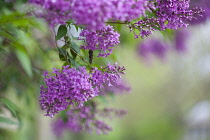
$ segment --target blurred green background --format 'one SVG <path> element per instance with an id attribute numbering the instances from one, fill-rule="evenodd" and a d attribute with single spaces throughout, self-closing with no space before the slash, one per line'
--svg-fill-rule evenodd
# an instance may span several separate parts
<path id="1" fill-rule="evenodd" d="M 210 85 L 210 45 L 209 41 L 210 21 L 199 25 L 188 27 L 191 36 L 187 39 L 188 49 L 185 53 L 181 54 L 170 51 L 167 55 L 167 59 L 163 62 L 155 58 L 153 59 L 152 63 L 147 63 L 137 55 L 137 46 L 143 39 L 133 39 L 134 37 L 127 28 L 121 28 L 119 32 L 121 33 L 121 44 L 117 46 L 115 51 L 118 62 L 126 67 L 126 78 L 132 89 L 129 94 L 120 95 L 113 98 L 108 98 L 103 104 L 106 106 L 128 109 L 128 114 L 120 119 L 108 120 L 108 123 L 113 127 L 113 131 L 107 135 L 88 134 L 82 133 L 77 134 L 66 132 L 63 138 L 56 138 L 51 129 L 51 123 L 53 119 L 46 117 L 40 108 L 38 100 L 39 92 L 39 87 L 43 82 L 42 74 L 43 70 L 47 70 L 51 71 L 53 67 L 59 68 L 63 65 L 58 56 L 53 39 L 53 32 L 48 29 L 46 24 L 39 19 L 34 19 L 29 17 L 23 18 L 24 9 L 17 6 L 17 10 L 11 11 L 3 9 L 0 16 L 0 96 L 9 99 L 10 101 L 1 100 L 0 107 L 0 140 L 64 140 L 162 140 L 210 140 L 210 104 L 209 99 Z M 160 33 L 156 33 L 150 37 L 170 38 L 170 36 L 164 36 Z M 7 107 L 14 104 L 18 107 L 12 110 Z"/>

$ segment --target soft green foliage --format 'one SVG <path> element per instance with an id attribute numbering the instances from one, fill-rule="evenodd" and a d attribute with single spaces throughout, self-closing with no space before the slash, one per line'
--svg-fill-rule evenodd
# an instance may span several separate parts
<path id="1" fill-rule="evenodd" d="M 60 25 L 58 29 L 57 35 L 56 36 L 56 40 L 58 40 L 63 37 L 67 34 L 67 27 L 64 25 Z"/>
<path id="2" fill-rule="evenodd" d="M 0 100 L 9 110 L 13 115 L 13 116 L 17 118 L 17 116 L 18 118 L 17 113 L 20 112 L 20 110 L 13 102 L 8 99 L 4 98 L 0 99 Z"/>

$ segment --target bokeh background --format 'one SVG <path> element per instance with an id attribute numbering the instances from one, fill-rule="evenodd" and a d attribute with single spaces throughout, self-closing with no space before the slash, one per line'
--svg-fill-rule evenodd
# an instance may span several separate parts
<path id="1" fill-rule="evenodd" d="M 168 45 L 167 51 L 164 51 L 164 56 L 160 58 L 154 55 L 150 55 L 149 58 L 139 55 L 139 49 L 143 41 L 142 39 L 134 39 L 133 35 L 126 27 L 122 27 L 119 31 L 121 35 L 121 43 L 114 51 L 116 59 L 120 64 L 126 66 L 126 74 L 125 78 L 131 87 L 131 91 L 127 94 L 120 95 L 108 98 L 102 102 L 103 106 L 109 107 L 122 108 L 127 110 L 129 113 L 120 119 L 106 120 L 113 127 L 113 131 L 106 135 L 79 133 L 78 134 L 66 131 L 62 138 L 57 138 L 52 131 L 52 124 L 53 118 L 46 117 L 40 108 L 38 100 L 39 92 L 39 86 L 43 84 L 42 71 L 47 70 L 51 71 L 52 67 L 59 67 L 62 65 L 57 54 L 53 38 L 53 33 L 42 20 L 38 19 L 33 20 L 29 19 L 13 19 L 10 15 L 18 13 L 5 11 L 0 14 L 1 36 L 6 36 L 8 33 L 13 35 L 7 40 L 0 36 L 0 96 L 8 98 L 19 108 L 16 112 L 19 117 L 15 118 L 11 112 L 1 103 L 0 124 L 0 140 L 78 140 L 167 140 L 210 140 L 210 134 L 210 43 L 209 38 L 210 26 L 210 22 L 207 18 L 200 23 L 196 23 L 183 31 L 188 33 L 182 37 L 188 36 L 183 41 L 185 44 L 184 49 L 180 51 L 176 47 L 176 36 L 177 32 L 173 31 L 156 32 L 143 40 L 146 41 L 151 39 L 156 39 Z M 20 27 L 24 28 L 30 23 L 29 32 L 31 33 L 27 34 L 15 28 Z M 11 25 L 4 25 L 4 20 L 11 20 Z M 2 120 L 5 117 L 9 118 L 9 121 Z M 17 9 L 21 12 L 25 9 Z M 23 45 L 28 47 L 23 48 Z"/>

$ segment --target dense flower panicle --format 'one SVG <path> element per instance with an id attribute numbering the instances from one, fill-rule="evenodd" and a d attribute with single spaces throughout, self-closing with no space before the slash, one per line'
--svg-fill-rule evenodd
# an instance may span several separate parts
<path id="1" fill-rule="evenodd" d="M 112 83 L 115 83 L 117 80 L 121 78 L 120 74 L 124 74 L 124 72 L 122 72 L 126 69 L 123 67 L 117 66 L 117 64 L 112 65 L 108 63 L 108 66 L 102 69 L 104 70 L 102 71 L 99 70 L 95 68 L 94 67 L 91 73 L 88 73 L 85 67 L 79 67 L 78 69 L 74 68 L 69 68 L 69 66 L 63 66 L 63 70 L 55 69 L 55 67 L 53 72 L 56 76 L 50 76 L 47 71 L 44 74 L 46 87 L 42 85 L 41 87 L 40 85 L 40 104 L 43 110 L 47 111 L 46 117 L 47 116 L 53 117 L 59 111 L 65 110 L 69 105 L 79 106 L 83 106 L 84 102 L 85 102 L 93 98 L 98 95 L 99 91 L 103 86 L 104 85 L 112 86 L 111 82 Z"/>
<path id="2" fill-rule="evenodd" d="M 143 15 L 145 15 L 145 12 L 148 7 L 146 6 L 148 2 L 148 0 L 136 0 L 138 1 L 132 0 L 113 0 L 112 3 L 114 6 L 115 10 L 112 10 L 112 20 L 128 21 L 132 21 L 134 19 L 138 18 Z"/>
<path id="3" fill-rule="evenodd" d="M 105 21 L 109 21 L 107 20 L 111 18 L 111 12 L 113 7 L 108 0 L 75 0 L 73 1 L 72 12 L 72 18 L 75 20 L 76 24 L 83 25 L 85 25 L 87 29 L 92 30 L 99 30 L 105 26 Z"/>
<path id="4" fill-rule="evenodd" d="M 202 9 L 196 7 L 191 9 L 190 11 L 189 6 L 189 0 L 156 0 L 155 2 L 151 2 L 147 5 L 150 10 L 154 15 L 154 17 L 149 17 L 145 16 L 144 19 L 141 20 L 133 24 L 129 25 L 129 29 L 130 28 L 132 32 L 134 29 L 138 29 L 140 31 L 139 35 L 136 35 L 134 31 L 135 37 L 136 38 L 138 38 L 140 36 L 142 37 L 150 35 L 155 30 L 175 29 L 181 28 L 183 27 L 187 27 L 188 23 L 187 24 L 186 20 L 190 20 L 195 19 L 200 16 L 203 11 Z"/>
<path id="5" fill-rule="evenodd" d="M 170 29 L 175 29 L 183 27 L 187 27 L 185 26 L 189 25 L 184 22 L 185 19 L 190 20 L 192 20 L 197 15 L 201 15 L 199 14 L 203 12 L 201 9 L 195 8 L 191 10 L 189 10 L 189 4 L 190 0 L 181 0 L 183 1 L 177 0 L 157 0 L 156 3 L 157 1 L 156 10 L 157 8 L 156 14 L 158 18 L 161 29 L 163 30 L 167 28 Z"/>
<path id="6" fill-rule="evenodd" d="M 107 108 L 99 109 L 98 105 L 95 102 L 91 101 L 90 102 L 84 106 L 82 107 L 71 108 L 67 113 L 67 117 L 66 120 L 64 120 L 60 118 L 55 121 L 53 125 L 53 129 L 56 135 L 58 136 L 62 136 L 63 131 L 66 130 L 75 132 L 79 132 L 84 131 L 88 133 L 93 133 L 91 132 L 96 131 L 97 134 L 106 134 L 110 131 L 112 131 L 112 128 L 99 118 L 108 118 L 121 117 L 128 113 L 124 110 L 120 110 L 111 108 Z"/>
<path id="7" fill-rule="evenodd" d="M 109 21 L 110 20 L 117 21 L 115 20 L 126 21 L 130 21 L 139 17 L 144 14 L 147 8 L 146 4 L 147 4 L 148 0 L 93 0 L 40 0 L 30 0 L 29 3 L 32 3 L 38 5 L 43 8 L 44 12 L 37 14 L 37 16 L 45 18 L 50 24 L 53 27 L 58 24 L 63 24 L 70 19 L 74 20 L 76 24 L 83 25 L 89 30 L 99 30 L 104 27 L 105 27 L 105 22 Z"/>
<path id="8" fill-rule="evenodd" d="M 140 15 L 144 15 L 146 8 L 146 2 L 149 0 L 136 0 L 138 1 L 132 0 L 74 0 L 72 8 L 72 15 L 77 24 L 84 25 L 89 30 L 99 30 L 104 27 L 105 27 L 105 23 L 109 20 L 113 20 L 114 21 L 118 20 L 123 21 L 130 21 L 132 20 L 140 17 Z"/>
<path id="9" fill-rule="evenodd" d="M 46 88 L 43 86 L 41 86 L 40 97 L 40 103 L 42 107 L 43 110 L 47 110 L 47 114 L 45 115 L 52 117 L 59 111 L 64 110 L 71 104 L 77 104 L 80 106 L 82 106 L 84 102 L 96 96 L 97 96 L 97 94 L 89 80 L 90 76 L 87 72 L 85 68 L 86 67 L 80 67 L 78 71 L 76 68 L 70 68 L 72 69 L 67 68 L 70 66 L 65 66 L 63 70 L 54 69 L 53 73 L 57 74 L 55 75 L 57 76 L 51 76 L 47 73 L 45 73 L 45 80 Z"/>
<path id="10" fill-rule="evenodd" d="M 169 46 L 168 45 L 164 43 L 159 40 L 155 39 L 151 39 L 153 40 L 147 40 L 141 43 L 138 48 L 138 52 L 139 56 L 140 56 L 146 60 L 149 60 L 151 55 L 153 55 L 157 57 L 162 60 L 164 60 L 166 56 L 167 52 L 169 48 Z"/>
<path id="11" fill-rule="evenodd" d="M 70 18 L 71 20 L 71 6 L 72 0 L 39 0 L 29 0 L 29 4 L 30 3 L 40 6 L 38 7 L 42 9 L 41 10 L 40 12 L 35 11 L 35 15 L 39 17 L 43 18 L 48 22 L 51 27 L 54 27 L 59 24 L 65 24 Z"/>
<path id="12" fill-rule="evenodd" d="M 80 34 L 80 38 L 85 37 L 86 45 L 82 45 L 81 49 L 82 48 L 86 50 L 92 50 L 92 51 L 96 50 L 100 50 L 98 57 L 106 57 L 111 54 L 114 48 L 114 46 L 120 43 L 119 38 L 120 34 L 114 31 L 113 27 L 109 25 L 99 30 L 95 31 L 83 30 Z"/>

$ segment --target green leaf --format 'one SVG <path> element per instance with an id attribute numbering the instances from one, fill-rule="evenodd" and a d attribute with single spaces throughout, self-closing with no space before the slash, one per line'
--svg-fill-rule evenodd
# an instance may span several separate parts
<path id="1" fill-rule="evenodd" d="M 71 50 L 71 54 L 72 54 L 74 60 L 76 58 L 77 54 L 80 54 L 80 46 L 76 44 L 75 42 L 73 42 L 71 43 L 71 47 L 74 51 Z M 76 51 L 74 52 L 74 51 Z M 76 53 L 75 53 L 76 52 Z"/>
<path id="2" fill-rule="evenodd" d="M 75 27 L 78 33 L 79 27 L 80 26 L 75 25 Z"/>
<path id="3" fill-rule="evenodd" d="M 59 57 L 61 61 L 66 61 L 66 60 L 65 56 L 60 53 L 59 52 Z"/>
<path id="4" fill-rule="evenodd" d="M 71 42 L 71 48 L 73 48 L 78 54 L 80 49 L 80 48 L 81 47 L 74 42 Z"/>
<path id="5" fill-rule="evenodd" d="M 18 123 L 8 118 L 6 118 L 2 116 L 0 116 L 0 123 L 11 124 L 18 124 Z"/>
<path id="6" fill-rule="evenodd" d="M 33 76 L 31 64 L 30 59 L 24 47 L 17 44 L 15 44 L 13 45 L 17 47 L 16 48 L 15 53 L 21 64 L 23 68 L 27 74 L 30 78 Z"/>
<path id="7" fill-rule="evenodd" d="M 64 62 L 63 66 L 71 65 L 69 63 L 69 62 Z"/>
<path id="8" fill-rule="evenodd" d="M 65 49 L 61 48 L 58 47 L 59 53 L 60 53 L 65 56 L 67 52 L 66 51 Z"/>
<path id="9" fill-rule="evenodd" d="M 56 35 L 56 40 L 58 40 L 63 37 L 67 34 L 67 27 L 64 25 L 60 25 L 58 29 L 57 36 Z"/>
<path id="10" fill-rule="evenodd" d="M 69 59 L 72 65 L 73 66 L 77 68 L 82 66 L 76 62 L 73 58 L 69 56 Z"/>
<path id="11" fill-rule="evenodd" d="M 72 65 L 75 66 L 76 61 L 71 57 L 69 57 L 69 59 Z"/>
<path id="12" fill-rule="evenodd" d="M 9 8 L 13 7 L 12 6 L 12 4 L 7 2 L 1 1 L 0 2 L 0 10 L 4 8 L 4 7 Z"/>
<path id="13" fill-rule="evenodd" d="M 20 112 L 20 109 L 11 101 L 9 99 L 3 98 L 4 99 L 0 99 L 0 101 L 4 103 L 4 104 L 10 111 L 13 115 L 15 117 L 17 117 L 17 113 Z"/>
<path id="14" fill-rule="evenodd" d="M 61 61 L 66 61 L 66 57 L 67 51 L 66 50 L 62 48 L 58 48 L 59 52 L 59 57 Z"/>

